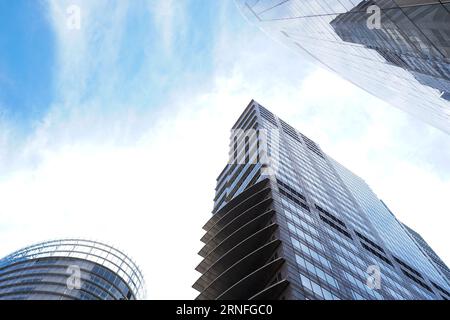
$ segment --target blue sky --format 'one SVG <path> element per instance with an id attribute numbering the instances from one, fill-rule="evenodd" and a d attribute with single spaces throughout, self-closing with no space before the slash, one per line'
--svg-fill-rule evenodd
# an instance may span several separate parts
<path id="1" fill-rule="evenodd" d="M 54 238 L 72 236 L 92 238 L 115 244 L 135 258 L 147 277 L 149 298 L 193 298 L 196 292 L 189 288 L 199 275 L 193 270 L 200 259 L 195 254 L 201 247 L 202 226 L 211 213 L 216 178 L 227 161 L 229 128 L 251 99 L 255 99 L 319 143 L 326 152 L 366 180 L 399 218 L 420 232 L 448 263 L 450 258 L 447 246 L 450 180 L 450 140 L 448 136 L 416 120 L 305 60 L 272 40 L 242 17 L 232 1 L 194 0 L 111 1 L 107 0 L 0 1 L 0 209 L 2 220 L 0 224 L 0 257 L 31 242 Z M 66 8 L 74 3 L 81 9 L 81 29 L 68 30 Z M 166 285 L 163 273 L 173 274 L 173 286 Z"/>
<path id="2" fill-rule="evenodd" d="M 19 0 L 12 3 L 3 0 L 0 4 L 2 25 L 0 41 L 1 93 L 2 117 L 16 126 L 25 129 L 30 133 L 55 103 L 75 103 L 65 95 L 64 86 L 74 86 L 77 103 L 82 103 L 100 97 L 104 100 L 114 101 L 115 107 L 126 103 L 135 108 L 150 106 L 156 108 L 164 103 L 165 93 L 181 88 L 186 81 L 201 81 L 211 72 L 212 37 L 215 29 L 213 12 L 218 10 L 216 2 L 195 1 L 187 8 L 196 14 L 185 13 L 183 23 L 189 24 L 189 32 L 180 30 L 174 20 L 170 31 L 160 34 L 159 30 L 165 19 L 172 19 L 171 14 L 157 18 L 158 13 L 152 10 L 152 4 L 141 0 L 134 1 L 124 5 L 112 4 L 117 9 L 91 18 L 84 22 L 88 31 L 80 38 L 75 31 L 68 35 L 66 41 L 73 41 L 73 49 L 83 43 L 83 50 L 73 50 L 72 54 L 80 56 L 72 62 L 80 65 L 71 76 L 61 77 L 60 66 L 62 56 L 57 47 L 63 41 L 54 30 L 55 25 L 51 15 L 51 2 Z M 89 4 L 89 10 L 95 11 L 101 6 L 101 2 L 97 2 L 98 6 Z M 113 50 L 106 55 L 96 50 Z M 115 25 L 114 15 L 119 19 L 120 26 Z M 106 33 L 108 29 L 116 33 L 114 37 Z M 145 83 L 145 86 L 137 87 L 136 82 Z M 60 9 L 57 4 L 53 4 L 54 10 Z M 111 110 L 111 105 L 102 107 Z M 77 2 L 71 1 L 67 5 Z"/>
<path id="3" fill-rule="evenodd" d="M 55 46 L 53 32 L 46 15 L 45 7 L 38 1 L 16 1 L 12 2 L 2 1 L 0 5 L 0 18 L 2 22 L 2 28 L 0 32 L 0 82 L 2 89 L 0 93 L 0 102 L 2 106 L 2 116 L 16 123 L 25 130 L 30 129 L 30 124 L 33 120 L 43 116 L 53 98 L 53 63 L 55 56 Z"/>

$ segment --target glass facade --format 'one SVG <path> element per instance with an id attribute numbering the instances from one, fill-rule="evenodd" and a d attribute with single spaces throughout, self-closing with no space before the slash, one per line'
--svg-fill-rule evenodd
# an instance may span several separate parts
<path id="1" fill-rule="evenodd" d="M 273 37 L 302 54 L 311 57 L 325 67 L 370 93 L 450 134 L 450 1 L 444 0 L 369 0 L 236 0 L 243 14 Z"/>
<path id="2" fill-rule="evenodd" d="M 145 295 L 144 282 L 142 274 L 136 264 L 128 257 L 117 249 L 99 242 L 79 239 L 65 239 L 45 242 L 30 246 L 15 252 L 0 260 L 0 299 L 5 300 L 117 300 L 129 300 L 142 299 Z"/>
<path id="3" fill-rule="evenodd" d="M 434 251 L 422 237 L 417 232 L 413 230 L 409 227 L 403 224 L 405 228 L 416 242 L 418 245 L 435 264 L 439 267 L 442 272 L 447 278 L 448 281 L 450 281 L 450 270 L 447 266 Z"/>
<path id="4" fill-rule="evenodd" d="M 197 268 L 202 275 L 193 287 L 200 292 L 198 299 L 352 299 L 377 300 L 450 299 L 450 282 L 444 271 L 444 263 L 418 243 L 363 180 L 338 163 L 321 150 L 320 146 L 253 100 L 233 127 L 230 147 L 230 160 L 218 178 L 213 215 L 205 225 L 204 246 L 199 253 L 204 259 Z"/>

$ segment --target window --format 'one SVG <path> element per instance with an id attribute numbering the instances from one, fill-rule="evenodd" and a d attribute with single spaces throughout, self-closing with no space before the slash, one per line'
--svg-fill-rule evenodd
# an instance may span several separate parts
<path id="1" fill-rule="evenodd" d="M 300 273 L 300 277 L 302 285 L 310 291 L 322 298 L 328 300 L 339 300 L 338 298 L 333 295 L 330 291 L 322 287 L 314 281 L 313 281 L 304 275 Z"/>

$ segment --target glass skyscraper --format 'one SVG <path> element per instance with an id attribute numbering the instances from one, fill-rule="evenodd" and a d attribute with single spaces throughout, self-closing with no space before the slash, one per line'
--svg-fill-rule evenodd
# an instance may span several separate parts
<path id="1" fill-rule="evenodd" d="M 241 10 L 248 18 L 274 38 L 286 44 L 301 54 L 311 57 L 323 66 L 370 93 L 450 134 L 450 0 L 444 0 L 314 0 L 236 0 Z"/>
<path id="2" fill-rule="evenodd" d="M 204 225 L 203 247 L 199 253 L 203 259 L 196 269 L 202 274 L 193 286 L 199 293 L 197 299 L 393 299 L 450 299 L 450 285 L 444 263 L 412 234 L 390 211 L 364 181 L 327 155 L 317 144 L 253 100 L 233 126 L 230 147 L 230 160 L 218 177 L 212 218 Z"/>
<path id="3" fill-rule="evenodd" d="M 15 252 L 0 260 L 0 300 L 132 300 L 144 298 L 145 293 L 143 276 L 135 263 L 122 252 L 108 245 L 99 242 L 79 239 L 66 239 L 45 242 L 30 246 Z"/>
<path id="4" fill-rule="evenodd" d="M 413 230 L 409 227 L 405 225 L 403 226 L 406 228 L 413 238 L 421 248 L 423 250 L 424 250 L 428 257 L 441 269 L 442 273 L 446 276 L 448 281 L 450 281 L 450 270 L 448 267 L 440 258 L 428 244 L 417 232 Z"/>

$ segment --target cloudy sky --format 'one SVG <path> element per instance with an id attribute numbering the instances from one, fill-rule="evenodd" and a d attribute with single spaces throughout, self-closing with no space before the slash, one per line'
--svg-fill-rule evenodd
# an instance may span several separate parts
<path id="1" fill-rule="evenodd" d="M 450 137 L 388 105 L 303 59 L 270 39 L 243 18 L 231 0 L 138 0 L 128 1 L 94 0 L 14 1 L 0 0 L 0 219 L 0 256 L 34 242 L 61 237 L 83 237 L 108 242 L 129 253 L 142 268 L 147 282 L 148 299 L 195 298 L 195 291 L 190 287 L 199 275 L 193 270 L 200 261 L 196 254 L 201 247 L 202 226 L 210 216 L 216 178 L 227 161 L 229 129 L 252 97 L 320 144 L 326 152 L 365 179 L 401 220 L 420 232 L 442 258 L 450 264 L 448 227 L 450 208 Z M 80 29 L 69 28 L 67 10 L 74 4 L 81 10 Z"/>

